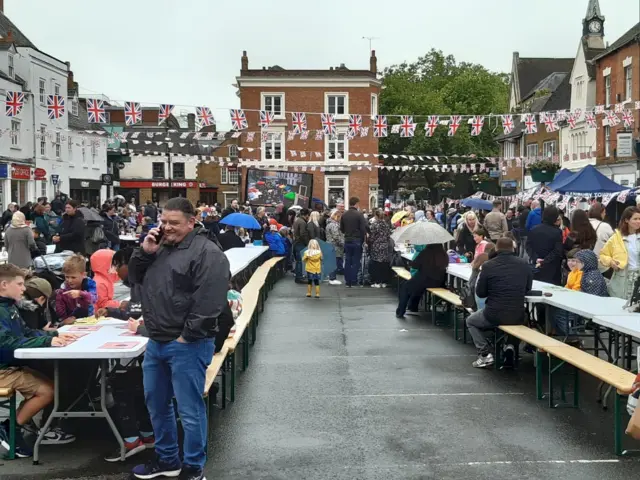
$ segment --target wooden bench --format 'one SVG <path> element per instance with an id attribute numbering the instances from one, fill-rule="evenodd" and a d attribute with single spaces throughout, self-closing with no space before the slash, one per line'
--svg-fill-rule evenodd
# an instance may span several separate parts
<path id="1" fill-rule="evenodd" d="M 207 404 L 210 412 L 211 400 L 210 391 L 216 378 L 220 373 L 221 377 L 221 400 L 220 407 L 225 409 L 226 403 L 226 381 L 224 369 L 222 368 L 226 359 L 229 350 L 227 346 L 223 345 L 222 349 L 214 355 L 212 360 L 206 371 L 205 386 L 203 396 L 208 399 Z"/>
<path id="2" fill-rule="evenodd" d="M 11 388 L 0 388 L 0 399 L 6 399 L 4 400 L 0 400 L 0 407 L 9 409 L 9 451 L 7 457 L 10 460 L 15 459 L 15 445 L 17 422 L 17 418 L 16 392 Z"/>
<path id="3" fill-rule="evenodd" d="M 432 320 L 433 325 L 436 325 L 436 306 L 445 301 L 451 316 L 451 320 L 454 328 L 454 338 L 459 341 L 458 330 L 458 322 L 456 309 L 462 309 L 462 302 L 460 297 L 456 293 L 444 288 L 429 288 L 427 291 L 430 297 Z M 466 343 L 466 325 L 462 325 L 464 343 Z"/>
<path id="4" fill-rule="evenodd" d="M 409 270 L 404 267 L 400 267 L 396 266 L 397 267 L 392 267 L 393 272 L 394 272 L 400 281 L 400 279 L 406 281 L 407 281 L 411 279 L 411 274 Z"/>
<path id="5" fill-rule="evenodd" d="M 615 388 L 614 419 L 614 443 L 616 455 L 623 455 L 622 443 L 624 430 L 622 423 L 622 413 L 624 409 L 622 405 L 623 398 L 631 393 L 636 375 L 604 360 L 579 349 L 567 345 L 546 347 L 545 351 L 549 358 L 549 376 L 548 380 L 549 390 L 549 406 L 553 408 L 559 406 L 554 404 L 553 394 L 554 380 L 554 375 L 563 365 L 568 364 L 575 368 L 574 387 L 574 399 L 573 406 L 577 408 L 579 404 L 579 371 L 584 372 Z M 553 358 L 560 361 L 554 366 Z"/>

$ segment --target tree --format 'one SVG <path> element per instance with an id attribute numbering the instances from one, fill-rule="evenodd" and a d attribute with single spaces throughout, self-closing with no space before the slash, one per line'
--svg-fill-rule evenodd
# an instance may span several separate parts
<path id="1" fill-rule="evenodd" d="M 394 134 L 380 140 L 380 152 L 386 154 L 447 156 L 476 154 L 480 156 L 496 156 L 499 147 L 493 139 L 500 125 L 495 119 L 486 118 L 482 134 L 476 137 L 470 136 L 470 128 L 464 120 L 454 137 L 448 137 L 448 127 L 440 125 L 432 137 L 425 137 L 424 126 L 428 115 L 439 115 L 445 121 L 452 114 L 473 115 L 485 115 L 491 113 L 502 113 L 508 111 L 508 78 L 506 74 L 490 72 L 481 65 L 462 62 L 457 64 L 454 57 L 433 49 L 412 64 L 404 63 L 387 68 L 383 73 L 383 88 L 380 98 L 380 114 L 385 115 L 414 114 L 414 122 L 418 123 L 415 136 L 411 138 L 403 138 Z M 407 176 L 417 177 L 428 187 L 432 187 L 440 178 L 441 174 L 430 169 L 414 171 L 381 170 L 380 179 L 385 196 L 397 189 L 398 182 Z M 385 165 L 412 165 L 416 163 L 401 159 L 385 159 Z M 398 117 L 389 119 L 390 124 L 399 123 Z M 468 158 L 462 157 L 457 162 L 468 162 Z"/>

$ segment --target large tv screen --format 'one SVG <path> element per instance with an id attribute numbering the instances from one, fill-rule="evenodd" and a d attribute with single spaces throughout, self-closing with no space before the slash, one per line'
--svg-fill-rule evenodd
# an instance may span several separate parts
<path id="1" fill-rule="evenodd" d="M 248 169 L 247 173 L 246 188 L 246 198 L 251 205 L 261 206 L 282 203 L 288 208 L 295 205 L 305 208 L 309 208 L 312 194 L 313 178 L 312 174 L 294 172 L 270 170 Z"/>

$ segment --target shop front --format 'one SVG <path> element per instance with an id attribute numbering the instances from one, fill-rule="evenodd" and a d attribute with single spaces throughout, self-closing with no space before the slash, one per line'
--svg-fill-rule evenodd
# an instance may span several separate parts
<path id="1" fill-rule="evenodd" d="M 100 208 L 101 204 L 100 200 L 100 196 L 102 185 L 100 180 L 80 179 L 69 179 L 70 197 L 84 205 Z"/>
<path id="2" fill-rule="evenodd" d="M 11 201 L 17 203 L 22 206 L 29 201 L 35 201 L 33 194 L 30 194 L 30 181 L 32 177 L 31 167 L 29 165 L 17 164 L 13 163 L 11 167 L 10 195 Z"/>
<path id="3" fill-rule="evenodd" d="M 206 188 L 206 184 L 191 180 L 172 181 L 170 185 L 169 181 L 131 180 L 120 180 L 120 184 L 115 193 L 122 195 L 127 199 L 133 198 L 137 200 L 138 204 L 146 202 L 149 198 L 161 207 L 172 197 L 186 197 L 194 203 L 199 199 L 200 193 L 200 188 Z"/>
<path id="4" fill-rule="evenodd" d="M 217 196 L 218 190 L 217 186 L 213 185 L 205 184 L 204 183 L 200 185 L 200 193 L 199 198 L 200 202 L 202 202 L 207 205 L 213 205 L 218 202 Z"/>

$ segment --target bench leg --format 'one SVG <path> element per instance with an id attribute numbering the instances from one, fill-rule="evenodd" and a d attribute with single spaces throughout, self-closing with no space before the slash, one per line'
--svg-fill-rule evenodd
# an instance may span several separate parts
<path id="1" fill-rule="evenodd" d="M 537 400 L 541 400 L 544 398 L 543 387 L 543 380 L 542 365 L 543 357 L 542 353 L 538 348 L 535 351 L 536 375 L 536 394 Z"/>
<path id="2" fill-rule="evenodd" d="M 242 370 L 245 371 L 248 366 L 249 362 L 249 329 L 246 329 L 243 335 L 243 361 Z"/>
<path id="3" fill-rule="evenodd" d="M 230 383 L 230 401 L 233 402 L 235 401 L 235 397 L 236 369 L 236 349 L 231 356 L 230 363 L 230 370 L 231 374 Z"/>
<path id="4" fill-rule="evenodd" d="M 14 392 L 14 395 L 10 398 L 9 403 L 10 414 L 9 429 L 9 447 L 8 459 L 11 460 L 15 459 L 15 450 L 17 422 L 17 396 Z"/>
<path id="5" fill-rule="evenodd" d="M 454 309 L 453 322 L 453 328 L 454 336 L 454 340 L 459 341 L 458 328 L 458 319 L 457 310 Z"/>
<path id="6" fill-rule="evenodd" d="M 615 394 L 614 405 L 614 438 L 615 454 L 619 456 L 623 455 L 622 444 L 623 433 L 622 420 L 621 396 L 616 390 Z"/>
<path id="7" fill-rule="evenodd" d="M 436 323 L 436 302 L 435 295 L 431 295 L 431 307 L 432 319 L 432 323 L 435 327 Z"/>

